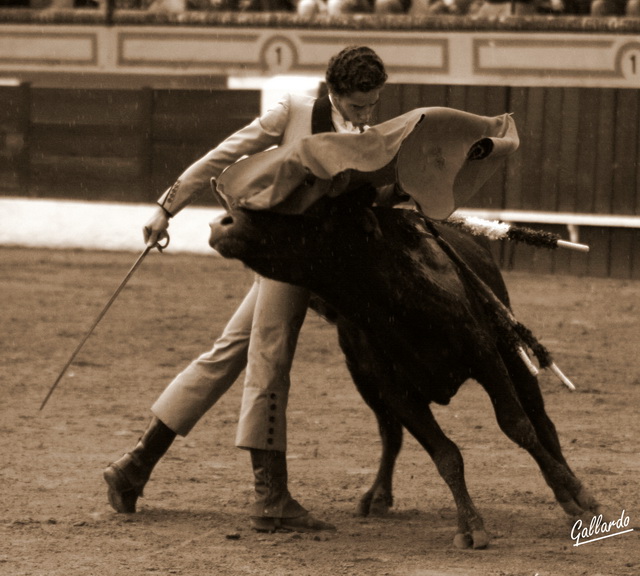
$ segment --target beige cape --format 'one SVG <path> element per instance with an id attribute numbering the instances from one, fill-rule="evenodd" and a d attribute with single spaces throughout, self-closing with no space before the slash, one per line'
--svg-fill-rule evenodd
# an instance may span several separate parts
<path id="1" fill-rule="evenodd" d="M 373 127 L 361 134 L 323 133 L 309 136 L 292 143 L 265 151 L 239 161 L 225 170 L 218 180 L 217 188 L 231 206 L 288 213 L 302 213 L 324 195 L 334 196 L 348 190 L 358 182 L 366 181 L 377 187 L 394 183 L 414 200 L 424 214 L 435 219 L 444 219 L 475 194 L 493 173 L 504 158 L 518 149 L 519 141 L 515 124 L 510 114 L 493 117 L 487 117 L 442 107 L 416 109 Z"/>

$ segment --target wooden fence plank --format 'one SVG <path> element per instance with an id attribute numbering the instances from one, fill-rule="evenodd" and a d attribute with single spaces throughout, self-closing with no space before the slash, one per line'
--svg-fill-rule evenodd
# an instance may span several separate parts
<path id="1" fill-rule="evenodd" d="M 612 277 L 628 279 L 632 277 L 632 251 L 634 247 L 634 230 L 626 229 L 611 229 L 610 251 L 610 267 L 608 275 Z"/>
<path id="2" fill-rule="evenodd" d="M 32 92 L 31 122 L 36 125 L 40 124 L 72 126 L 91 125 L 106 125 L 113 126 L 134 124 L 138 119 L 139 91 L 118 90 L 61 89 L 45 88 L 34 88 Z"/>
<path id="3" fill-rule="evenodd" d="M 636 180 L 637 164 L 629 159 L 638 159 L 638 127 L 639 123 L 638 100 L 638 90 L 617 90 L 616 95 L 614 145 L 614 161 L 612 165 L 612 180 L 613 184 L 611 202 L 611 211 L 616 214 L 635 214 L 635 203 L 638 184 Z"/>
<path id="4" fill-rule="evenodd" d="M 562 136 L 560 143 L 560 163 L 558 175 L 558 195 L 555 210 L 568 212 L 577 211 L 577 176 L 580 169 L 578 162 L 579 149 L 581 141 L 580 126 L 581 111 L 580 106 L 580 89 L 570 88 L 562 90 L 563 98 L 559 131 Z"/>
<path id="5" fill-rule="evenodd" d="M 139 162 L 139 177 L 138 186 L 141 201 L 152 201 L 156 199 L 157 194 L 153 187 L 152 178 L 153 148 L 152 134 L 153 130 L 152 120 L 153 116 L 153 90 L 149 88 L 144 88 L 140 91 L 139 118 L 138 122 L 139 128 L 138 138 Z"/>
<path id="6" fill-rule="evenodd" d="M 30 90 L 28 84 L 19 84 L 14 86 L 0 86 L 0 179 L 2 187 L 12 192 L 25 194 L 28 189 L 29 127 L 30 99 Z"/>
<path id="7" fill-rule="evenodd" d="M 424 99 L 422 87 L 419 85 L 403 85 L 401 113 L 403 113 L 418 108 L 426 107 L 427 105 Z"/>
<path id="8" fill-rule="evenodd" d="M 447 100 L 446 106 L 456 109 L 461 110 L 466 110 L 467 102 L 467 87 L 454 85 L 448 87 Z"/>
<path id="9" fill-rule="evenodd" d="M 509 92 L 509 96 L 507 108 L 513 115 L 520 139 L 520 147 L 514 154 L 507 159 L 507 164 L 505 176 L 504 208 L 517 209 L 523 206 L 522 173 L 524 169 L 523 165 L 526 160 L 525 154 L 527 141 L 526 131 L 528 90 L 527 88 L 511 88 Z"/>
<path id="10" fill-rule="evenodd" d="M 487 87 L 474 87 L 478 89 L 469 92 L 470 100 L 477 100 L 477 106 L 468 110 L 474 113 L 487 116 L 495 116 L 504 114 L 508 109 L 508 90 L 501 86 L 489 86 Z M 507 161 L 505 160 L 487 182 L 469 202 L 469 207 L 500 208 L 504 206 L 505 198 L 505 182 L 507 167 Z"/>
<path id="11" fill-rule="evenodd" d="M 640 280 L 640 230 L 633 230 L 633 236 L 631 248 L 631 261 L 630 265 L 631 271 L 631 278 L 635 280 Z"/>
<path id="12" fill-rule="evenodd" d="M 397 85 L 391 84 L 386 86 L 382 93 L 376 113 L 376 117 L 377 122 L 383 122 L 395 117 L 407 111 L 408 111 L 407 106 L 403 99 L 404 94 L 402 85 Z"/>
<path id="13" fill-rule="evenodd" d="M 635 175 L 636 187 L 635 191 L 634 214 L 640 215 L 640 159 L 638 158 L 640 155 L 640 100 L 638 106 L 639 111 L 635 130 L 636 134 L 636 148 L 638 156 L 634 159 L 628 159 L 626 160 L 635 163 Z"/>
<path id="14" fill-rule="evenodd" d="M 611 237 L 611 230 L 606 228 L 586 227 L 581 228 L 581 235 L 584 239 L 585 243 L 590 246 L 590 250 L 588 254 L 588 258 L 586 274 L 591 276 L 602 277 L 608 277 L 610 270 L 610 263 L 611 251 L 610 247 Z"/>
<path id="15" fill-rule="evenodd" d="M 548 89 L 544 91 L 544 105 L 541 158 L 540 171 L 540 189 L 538 198 L 537 209 L 548 211 L 555 211 L 558 203 L 558 182 L 561 163 L 560 152 L 562 134 L 560 130 L 562 115 L 562 90 Z"/>
<path id="16" fill-rule="evenodd" d="M 544 104 L 545 90 L 541 88 L 530 88 L 528 93 L 526 119 L 521 140 L 522 152 L 527 162 L 523 165 L 522 180 L 522 204 L 518 208 L 533 210 L 539 210 L 542 204 L 540 199 L 541 189 L 541 183 L 540 178 L 543 155 Z"/>
<path id="17" fill-rule="evenodd" d="M 487 99 L 487 87 L 483 86 L 469 86 L 466 90 L 464 109 L 467 112 L 480 115 L 487 115 L 486 105 Z"/>
<path id="18" fill-rule="evenodd" d="M 441 85 L 427 85 L 421 87 L 422 97 L 424 102 L 424 106 L 447 106 L 448 98 L 448 87 Z"/>
<path id="19" fill-rule="evenodd" d="M 604 89 L 600 91 L 599 114 L 596 141 L 596 146 L 594 192 L 592 210 L 597 213 L 611 213 L 611 192 L 613 184 L 612 167 L 614 160 L 615 100 L 615 91 L 610 89 Z"/>
<path id="20" fill-rule="evenodd" d="M 594 212 L 595 206 L 596 172 L 598 148 L 598 139 L 600 119 L 600 107 L 601 95 L 600 91 L 591 89 L 582 89 L 580 93 L 579 106 L 580 116 L 576 138 L 579 143 L 578 152 L 578 164 L 576 176 L 576 197 L 573 209 L 579 212 Z"/>

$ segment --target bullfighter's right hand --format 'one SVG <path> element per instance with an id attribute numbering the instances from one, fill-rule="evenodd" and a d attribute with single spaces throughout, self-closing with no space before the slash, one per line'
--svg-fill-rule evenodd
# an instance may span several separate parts
<path id="1" fill-rule="evenodd" d="M 169 217 L 167 212 L 163 208 L 159 206 L 145 225 L 143 229 L 144 240 L 147 246 L 153 246 L 157 244 L 162 240 L 168 237 L 167 230 L 169 226 Z"/>

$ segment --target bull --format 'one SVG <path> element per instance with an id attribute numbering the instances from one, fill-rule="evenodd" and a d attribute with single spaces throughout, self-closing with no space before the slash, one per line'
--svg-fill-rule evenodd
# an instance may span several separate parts
<path id="1" fill-rule="evenodd" d="M 382 455 L 373 485 L 360 499 L 357 512 L 363 515 L 386 512 L 393 502 L 392 478 L 405 427 L 429 454 L 452 493 L 457 509 L 457 529 L 453 544 L 460 548 L 485 548 L 489 542 L 488 532 L 466 488 L 462 456 L 456 444 L 443 433 L 430 408 L 431 403 L 447 405 L 465 381 L 474 378 L 489 395 L 501 430 L 534 458 L 559 504 L 570 517 L 590 518 L 601 512 L 599 504 L 572 471 L 563 455 L 555 426 L 546 412 L 539 383 L 502 329 L 498 329 L 491 310 L 469 278 L 469 272 L 489 287 L 502 304 L 509 308 L 508 290 L 488 247 L 469 234 L 443 222 L 430 221 L 414 210 L 368 206 L 336 199 L 310 214 L 290 215 L 266 211 L 234 210 L 211 226 L 210 245 L 224 257 L 238 259 L 263 276 L 309 288 L 314 295 L 311 306 L 336 325 L 341 348 L 354 383 L 377 420 L 382 442 Z M 457 262 L 443 246 L 443 242 L 459 257 Z"/>

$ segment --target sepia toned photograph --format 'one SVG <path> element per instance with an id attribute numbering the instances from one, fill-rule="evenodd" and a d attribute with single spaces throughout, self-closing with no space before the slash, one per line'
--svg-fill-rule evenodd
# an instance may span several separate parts
<path id="1" fill-rule="evenodd" d="M 640 55 L 640 7 L 636 0 L 0 0 L 0 431 L 0 576 L 640 576 Z"/>

